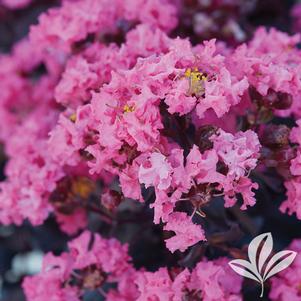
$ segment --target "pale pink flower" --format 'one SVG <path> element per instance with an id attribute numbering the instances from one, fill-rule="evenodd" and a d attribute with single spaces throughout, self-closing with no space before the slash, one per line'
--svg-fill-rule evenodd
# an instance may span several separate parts
<path id="1" fill-rule="evenodd" d="M 195 244 L 200 241 L 206 240 L 203 230 L 200 225 L 197 225 L 192 222 L 190 217 L 188 217 L 186 213 L 182 212 L 175 212 L 170 215 L 166 225 L 164 226 L 164 230 L 169 231 L 173 231 L 176 235 L 166 240 L 166 246 L 172 253 L 178 249 L 182 252 L 186 250 L 189 247 Z"/>
<path id="2" fill-rule="evenodd" d="M 138 175 L 140 183 L 144 183 L 146 187 L 155 186 L 160 190 L 164 190 L 168 188 L 171 184 L 172 168 L 170 164 L 165 156 L 156 152 L 151 154 L 149 158 L 140 166 Z"/>

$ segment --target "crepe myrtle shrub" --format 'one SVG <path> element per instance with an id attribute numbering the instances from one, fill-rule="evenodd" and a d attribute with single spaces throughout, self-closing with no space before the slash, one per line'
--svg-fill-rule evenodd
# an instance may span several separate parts
<path id="1" fill-rule="evenodd" d="M 189 8 L 193 1 L 159 0 L 66 0 L 40 15 L 37 24 L 30 27 L 29 34 L 13 46 L 10 53 L 0 55 L 0 114 L 2 122 L 0 136 L 7 159 L 4 181 L 0 183 L 0 220 L 3 225 L 20 224 L 27 220 L 35 227 L 54 217 L 61 230 L 69 236 L 66 250 L 59 254 L 45 254 L 41 271 L 36 275 L 24 277 L 23 286 L 27 301 L 83 301 L 87 292 L 97 292 L 99 300 L 118 301 L 240 301 L 249 283 L 229 268 L 228 261 L 246 257 L 246 249 L 237 247 L 236 241 L 250 228 L 248 210 L 257 203 L 270 201 L 256 198 L 271 172 L 280 182 L 286 194 L 278 210 L 301 220 L 301 52 L 298 47 L 300 34 L 291 35 L 274 29 L 257 28 L 250 38 L 230 17 L 217 25 L 231 28 L 230 37 L 222 36 L 223 42 L 215 39 L 200 39 L 220 31 L 215 27 L 201 27 L 204 18 L 214 18 L 210 13 L 193 15 L 198 21 L 190 31 L 184 17 L 193 13 Z M 271 280 L 269 290 L 271 301 L 301 300 L 301 265 L 298 256 L 294 265 Z M 137 264 L 138 242 L 144 238 L 160 246 L 160 261 L 151 268 Z M 31 5 L 30 1 L 2 0 L 1 4 L 12 9 Z M 300 30 L 300 6 L 293 8 L 294 28 Z M 215 9 L 224 11 L 232 0 L 214 4 Z M 138 228 L 138 237 L 129 231 L 129 224 Z M 300 241 L 294 240 L 290 248 L 300 250 Z M 45 71 L 37 75 L 37 71 L 42 65 Z"/>

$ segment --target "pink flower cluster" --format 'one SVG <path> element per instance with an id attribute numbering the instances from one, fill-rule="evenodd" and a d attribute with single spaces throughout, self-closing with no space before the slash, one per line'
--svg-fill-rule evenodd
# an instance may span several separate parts
<path id="1" fill-rule="evenodd" d="M 0 117 L 5 127 L 0 127 L 0 136 L 8 160 L 5 169 L 6 180 L 0 183 L 0 222 L 5 225 L 14 224 L 20 225 L 27 219 L 34 225 L 41 225 L 51 214 L 55 217 L 62 231 L 72 235 L 87 227 L 90 211 L 98 212 L 105 222 L 112 223 L 118 219 L 116 212 L 125 199 L 132 199 L 154 209 L 154 224 L 160 224 L 168 235 L 164 238 L 167 248 L 172 252 L 184 252 L 194 245 L 207 240 L 206 226 L 200 226 L 206 218 L 205 209 L 217 198 L 224 198 L 224 206 L 245 210 L 256 203 L 255 192 L 259 187 L 251 175 L 273 166 L 284 177 L 287 196 L 280 209 L 301 218 L 301 148 L 300 118 L 292 130 L 282 126 L 269 129 L 269 123 L 273 117 L 301 118 L 300 94 L 301 53 L 297 46 L 300 41 L 300 35 L 291 36 L 273 29 L 259 28 L 249 42 L 233 48 L 213 39 L 194 45 L 187 39 L 174 36 L 182 0 L 64 0 L 59 7 L 52 8 L 40 15 L 38 24 L 31 27 L 29 37 L 19 41 L 8 55 L 0 54 Z M 69 244 L 69 252 L 57 257 L 51 254 L 46 255 L 41 273 L 25 280 L 24 287 L 29 301 L 78 301 L 86 289 L 101 288 L 105 283 L 117 285 L 117 289 L 110 289 L 106 294 L 106 300 L 148 300 L 194 300 L 215 301 L 220 300 L 239 301 L 241 281 L 227 269 L 225 260 L 200 261 L 193 270 L 174 270 L 163 267 L 156 272 L 139 271 L 134 268 L 127 253 L 127 248 L 114 239 L 107 239 L 85 232 Z M 25 1 L 7 1 L 10 5 L 23 5 Z"/>
<path id="2" fill-rule="evenodd" d="M 176 235 L 166 241 L 168 248 L 173 252 L 178 249 L 184 251 L 190 246 L 201 240 L 206 240 L 203 231 L 192 223 L 193 214 L 190 218 L 186 213 L 174 212 L 175 207 L 177 202 L 186 199 L 186 195 L 194 188 L 197 190 L 206 186 L 206 190 L 197 192 L 192 198 L 197 204 L 196 210 L 200 208 L 206 200 L 212 191 L 222 191 L 225 197 L 226 207 L 233 206 L 236 202 L 236 194 L 241 193 L 243 197 L 244 202 L 240 209 L 246 209 L 248 205 L 251 206 L 255 204 L 254 193 L 251 188 L 258 188 L 257 184 L 251 182 L 247 176 L 248 172 L 256 167 L 260 146 L 257 135 L 253 131 L 238 132 L 235 136 L 220 129 L 217 133 L 210 138 L 213 144 L 213 149 L 207 150 L 202 154 L 195 144 L 186 157 L 186 163 L 184 167 L 184 161 L 183 150 L 175 148 L 171 149 L 171 153 L 168 157 L 159 152 L 155 152 L 149 155 L 140 166 L 138 174 L 140 183 L 144 183 L 146 187 L 154 186 L 156 193 L 156 199 L 153 205 L 155 211 L 154 222 L 158 223 L 161 221 L 167 223 L 164 229 L 170 231 L 176 232 Z M 227 170 L 226 175 L 218 171 L 218 163 L 224 165 Z"/>
<path id="3" fill-rule="evenodd" d="M 105 283 L 114 283 L 118 282 L 122 291 L 118 292 L 114 290 L 110 291 L 112 298 L 107 300 L 134 300 L 138 292 L 133 283 L 132 288 L 130 282 L 125 285 L 124 281 L 129 281 L 134 275 L 134 271 L 131 265 L 129 256 L 127 254 L 127 246 L 120 244 L 117 240 L 113 239 L 107 240 L 99 236 L 86 231 L 68 244 L 69 249 L 69 253 L 64 253 L 59 256 L 54 256 L 51 252 L 44 257 L 42 271 L 37 275 L 26 278 L 23 284 L 25 292 L 28 298 L 36 301 L 49 299 L 50 300 L 79 300 L 85 289 L 95 289 Z"/>
<path id="4" fill-rule="evenodd" d="M 301 124 L 300 118 L 297 122 L 297 127 L 295 127 L 291 130 L 290 137 L 291 142 L 296 145 L 295 153 L 296 153 L 295 157 L 290 161 L 290 171 L 292 176 L 287 180 L 284 184 L 287 190 L 287 200 L 282 203 L 280 210 L 283 212 L 289 211 L 287 212 L 290 214 L 296 213 L 298 219 L 301 219 L 301 207 L 300 200 L 301 192 L 300 188 L 301 178 L 301 132 L 300 128 Z"/>
<path id="5" fill-rule="evenodd" d="M 10 56 L 3 56 L 3 81 L 1 114 L 11 129 L 0 134 L 6 145 L 6 153 L 11 159 L 6 167 L 7 181 L 1 184 L 0 218 L 3 223 L 20 223 L 27 218 L 34 224 L 41 224 L 53 209 L 63 230 L 71 234 L 85 225 L 86 217 L 83 208 L 76 208 L 67 214 L 58 208 L 55 196 L 65 178 L 87 177 L 92 180 L 101 179 L 110 184 L 118 176 L 122 193 L 126 197 L 143 201 L 140 184 L 154 187 L 156 191 L 156 201 L 151 207 L 155 208 L 155 223 L 162 221 L 166 224 L 166 230 L 175 232 L 176 236 L 166 242 L 171 251 L 182 250 L 205 238 L 204 231 L 192 222 L 187 213 L 175 211 L 175 204 L 194 190 L 197 211 L 213 192 L 224 193 L 227 207 L 236 203 L 236 194 L 243 194 L 244 201 L 242 209 L 255 203 L 253 190 L 258 187 L 248 179 L 248 174 L 256 167 L 260 146 L 257 135 L 251 130 L 234 134 L 227 133 L 220 129 L 210 138 L 211 148 L 203 152 L 197 145 L 192 145 L 188 157 L 184 158 L 184 149 L 175 141 L 173 136 L 164 134 L 164 117 L 161 112 L 165 102 L 167 109 L 164 114 L 169 118 L 178 115 L 196 114 L 196 125 L 210 110 L 220 118 L 240 102 L 249 85 L 246 76 L 239 75 L 240 80 L 229 68 L 232 58 L 217 52 L 214 39 L 194 47 L 186 40 L 169 38 L 163 30 L 169 30 L 176 24 L 175 13 L 176 7 L 165 1 L 161 1 L 166 7 L 164 15 L 154 13 L 158 1 L 142 1 L 150 11 L 148 15 L 129 12 L 130 5 L 121 5 L 117 0 L 110 6 L 105 1 L 97 2 L 89 1 L 63 2 L 62 7 L 53 9 L 41 16 L 39 24 L 32 27 L 29 40 L 21 41 Z M 126 41 L 120 45 L 105 42 L 106 35 L 112 35 L 121 30 Z M 117 20 L 131 21 L 137 17 L 142 23 L 131 29 L 122 22 L 116 29 Z M 47 74 L 36 75 L 41 64 L 47 69 Z M 224 171 L 217 170 L 220 165 L 224 165 Z M 101 27 L 111 32 L 100 32 Z M 94 41 L 86 40 L 92 34 Z M 71 221 L 78 220 L 77 226 Z"/>
<path id="6" fill-rule="evenodd" d="M 272 301 L 282 301 L 287 300 L 296 301 L 300 300 L 301 296 L 301 258 L 300 254 L 301 250 L 301 241 L 297 239 L 292 242 L 289 249 L 297 252 L 297 256 L 292 265 L 283 271 L 277 276 L 271 277 L 271 290 L 269 296 Z"/>
<path id="7" fill-rule="evenodd" d="M 240 294 L 242 279 L 233 272 L 227 264 L 226 258 L 220 258 L 214 261 L 201 260 L 191 272 L 187 269 L 173 269 L 161 268 L 155 272 L 150 272 L 134 269 L 127 253 L 127 246 L 121 244 L 114 239 L 105 239 L 98 235 L 94 235 L 86 231 L 68 244 L 69 252 L 55 257 L 51 252 L 44 257 L 42 271 L 37 275 L 25 278 L 23 285 L 27 298 L 34 301 L 62 301 L 79 300 L 87 292 L 97 290 L 99 294 L 104 295 L 108 301 L 149 301 L 153 300 L 180 301 L 186 298 L 200 298 L 205 301 L 242 301 Z M 111 288 L 107 291 L 103 290 L 107 284 L 117 283 L 117 289 Z"/>

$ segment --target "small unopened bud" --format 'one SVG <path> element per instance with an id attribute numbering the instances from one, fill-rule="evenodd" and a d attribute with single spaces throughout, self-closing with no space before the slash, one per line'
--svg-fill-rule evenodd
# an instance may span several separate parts
<path id="1" fill-rule="evenodd" d="M 290 94 L 286 93 L 278 92 L 277 95 L 278 95 L 278 99 L 274 104 L 274 108 L 279 110 L 283 110 L 288 109 L 291 107 L 293 100 L 292 96 Z"/>
<path id="2" fill-rule="evenodd" d="M 267 95 L 263 97 L 263 105 L 274 109 L 282 110 L 289 109 L 292 103 L 292 97 L 290 94 L 282 92 L 277 92 L 272 89 L 269 89 Z"/>
<path id="3" fill-rule="evenodd" d="M 261 101 L 263 97 L 262 96 L 256 89 L 255 87 L 251 86 L 250 86 L 248 90 L 249 92 L 250 97 L 252 101 L 257 103 Z"/>
<path id="4" fill-rule="evenodd" d="M 273 109 L 282 110 L 289 109 L 291 105 L 293 100 L 291 95 L 287 93 L 281 92 L 276 92 L 275 90 L 271 89 L 268 90 L 267 95 L 263 96 L 253 87 L 249 87 L 249 93 L 251 100 L 260 106 L 263 106 L 269 109 Z"/>
<path id="5" fill-rule="evenodd" d="M 276 161 L 278 162 L 278 165 L 290 165 L 290 161 L 294 158 L 296 157 L 296 149 L 293 148 L 289 146 L 287 146 L 276 152 L 275 156 L 274 156 Z"/>
<path id="6" fill-rule="evenodd" d="M 101 197 L 101 203 L 106 209 L 110 211 L 114 211 L 119 205 L 121 202 L 121 194 L 116 191 L 112 190 L 108 190 L 104 192 Z"/>
<path id="7" fill-rule="evenodd" d="M 201 127 L 200 127 L 197 132 L 197 145 L 198 145 L 201 152 L 203 152 L 205 151 L 213 148 L 213 143 L 210 139 L 211 136 L 217 133 L 218 127 L 211 125 L 205 125 Z"/>
<path id="8" fill-rule="evenodd" d="M 261 143 L 266 146 L 273 148 L 277 148 L 282 147 L 289 144 L 289 139 L 290 129 L 285 125 L 267 125 L 261 138 Z"/>
<path id="9" fill-rule="evenodd" d="M 258 111 L 256 112 L 248 112 L 247 115 L 247 120 L 250 125 L 256 125 L 265 124 L 270 121 L 273 117 L 273 111 L 267 107 L 261 106 L 262 107 L 258 107 Z"/>
<path id="10" fill-rule="evenodd" d="M 274 107 L 274 105 L 278 100 L 278 93 L 272 89 L 269 89 L 267 95 L 263 97 L 263 105 L 267 107 L 272 107 L 270 108 Z"/>
<path id="11" fill-rule="evenodd" d="M 287 173 L 288 169 L 289 171 L 290 162 L 296 155 L 296 150 L 290 146 L 288 145 L 278 149 L 271 149 L 266 147 L 262 147 L 261 152 L 261 159 L 265 166 L 268 167 L 272 167 L 277 168 L 277 171 L 281 169 L 281 173 L 280 173 L 284 178 Z"/>

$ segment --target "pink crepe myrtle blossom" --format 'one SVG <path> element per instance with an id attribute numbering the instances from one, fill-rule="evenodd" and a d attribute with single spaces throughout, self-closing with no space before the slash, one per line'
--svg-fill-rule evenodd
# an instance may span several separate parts
<path id="1" fill-rule="evenodd" d="M 170 277 L 166 268 L 162 268 L 157 271 L 153 273 L 149 272 L 145 272 L 138 274 L 136 281 L 140 295 L 136 301 L 149 300 L 172 300 L 174 295 L 172 288 L 172 281 Z"/>
<path id="2" fill-rule="evenodd" d="M 186 298 L 201 298 L 207 301 L 215 301 L 219 300 L 228 301 L 241 301 L 242 299 L 240 292 L 242 284 L 242 279 L 233 272 L 227 265 L 227 258 L 220 258 L 213 261 L 202 261 L 191 271 L 185 269 L 179 272 L 174 275 L 165 268 L 161 268 L 155 272 L 141 272 L 137 274 L 136 284 L 137 284 L 140 295 L 137 300 L 157 300 L 180 301 Z"/>
<path id="3" fill-rule="evenodd" d="M 163 190 L 168 189 L 171 183 L 171 175 L 172 169 L 170 165 L 166 160 L 165 156 L 159 153 L 153 153 L 148 160 L 147 160 L 141 165 L 139 170 L 139 174 L 138 174 L 140 182 L 145 184 L 146 188 L 150 186 L 155 186 L 159 189 Z"/>
<path id="4" fill-rule="evenodd" d="M 240 293 L 242 280 L 227 266 L 227 258 L 222 258 L 212 261 L 204 260 L 198 263 L 196 267 L 191 270 L 185 269 L 169 269 L 164 266 L 153 272 L 135 269 L 131 264 L 131 260 L 127 253 L 127 245 L 121 245 L 116 239 L 105 239 L 95 234 L 91 244 L 92 233 L 86 231 L 68 244 L 69 251 L 56 256 L 51 253 L 44 255 L 42 269 L 37 275 L 24 277 L 23 286 L 26 297 L 32 300 L 43 300 L 50 291 L 49 300 L 79 300 L 83 292 L 98 289 L 106 283 L 110 284 L 118 282 L 117 288 L 104 286 L 102 293 L 105 289 L 108 300 L 148 300 L 162 300 L 179 301 L 192 295 L 196 295 L 208 301 L 225 300 L 223 301 L 241 300 Z M 43 289 L 46 284 L 47 288 Z"/>
<path id="5" fill-rule="evenodd" d="M 84 209 L 82 209 L 78 208 L 71 214 L 66 215 L 59 212 L 56 212 L 56 219 L 59 224 L 62 231 L 70 235 L 76 234 L 80 229 L 84 229 L 87 225 L 87 214 Z"/>
<path id="6" fill-rule="evenodd" d="M 223 175 L 217 172 L 218 155 L 214 149 L 206 151 L 202 155 L 197 146 L 194 145 L 187 157 L 185 169 L 189 176 L 195 179 L 196 183 L 212 183 L 219 182 L 223 179 Z"/>
<path id="7" fill-rule="evenodd" d="M 154 209 L 154 220 L 156 224 L 161 220 L 166 223 L 164 230 L 174 231 L 176 235 L 166 241 L 168 249 L 174 252 L 177 248 L 181 251 L 201 240 L 205 240 L 205 236 L 204 232 L 200 226 L 194 224 L 191 219 L 184 213 L 174 211 L 177 202 L 181 201 L 182 194 L 188 193 L 192 187 L 203 184 L 212 185 L 222 191 L 225 201 L 225 207 L 232 207 L 237 201 L 237 195 L 241 194 L 243 199 L 243 203 L 240 209 L 245 210 L 248 206 L 252 206 L 256 203 L 254 189 L 258 189 L 258 184 L 251 181 L 248 177 L 250 171 L 256 167 L 259 156 L 260 146 L 259 140 L 254 131 L 239 132 L 234 135 L 227 133 L 222 130 L 219 130 L 210 138 L 213 143 L 213 149 L 207 150 L 202 154 L 196 145 L 193 146 L 186 158 L 186 164 L 184 165 L 183 151 L 177 148 L 173 149 L 170 156 L 166 156 L 158 152 L 153 153 L 140 165 L 138 178 L 140 183 L 144 183 L 146 187 L 152 186 L 155 187 L 156 198 L 154 203 L 150 206 Z M 194 196 L 182 199 L 190 200 L 192 204 L 197 204 L 196 211 L 214 195 L 198 193 Z M 218 171 L 218 163 L 224 164 L 227 168 L 226 174 Z M 175 227 L 175 225 L 180 225 L 180 227 Z"/>
<path id="8" fill-rule="evenodd" d="M 298 69 L 300 65 L 299 51 L 295 46 L 300 40 L 300 35 L 289 36 L 272 28 L 269 32 L 263 28 L 259 28 L 250 42 L 248 46 L 244 44 L 238 47 L 228 61 L 228 68 L 234 72 L 238 78 L 247 77 L 249 84 L 255 87 L 261 95 L 266 96 L 269 90 L 272 89 L 277 92 L 287 93 L 296 99 L 300 92 L 300 81 L 298 77 Z M 298 117 L 300 114 L 300 107 L 297 101 L 293 101 L 291 107 L 287 110 L 275 112 L 277 114 L 287 116 L 292 113 Z"/>
<path id="9" fill-rule="evenodd" d="M 130 263 L 130 259 L 127 253 L 127 245 L 122 245 L 117 241 L 113 239 L 107 240 L 98 235 L 95 235 L 93 244 L 91 250 L 89 246 L 92 237 L 92 233 L 86 231 L 72 241 L 68 244 L 70 252 L 66 253 L 62 253 L 59 257 L 49 253 L 44 257 L 42 271 L 37 275 L 25 278 L 23 285 L 27 297 L 33 300 L 43 300 L 51 289 L 50 300 L 80 300 L 81 289 L 93 289 L 107 281 L 111 283 L 115 282 L 126 277 L 132 277 L 133 269 Z M 132 297 L 136 294 L 135 290 L 130 291 L 121 286 L 125 291 L 133 293 Z M 75 276 L 74 284 L 69 283 L 72 279 Z M 42 288 L 45 284 L 48 289 L 44 290 Z"/>
<path id="10" fill-rule="evenodd" d="M 272 168 L 276 170 L 286 190 L 287 199 L 281 204 L 280 211 L 301 219 L 301 132 L 300 78 L 301 66 L 300 34 L 290 35 L 275 29 L 258 28 L 252 38 L 237 46 L 214 39 L 207 41 L 185 37 L 182 14 L 190 1 L 168 0 L 64 0 L 40 15 L 36 25 L 32 25 L 28 36 L 13 45 L 9 54 L 0 54 L 0 117 L 3 124 L 0 128 L 1 154 L 5 178 L 0 184 L 0 222 L 5 225 L 30 223 L 34 226 L 41 225 L 49 218 L 56 221 L 61 231 L 71 236 L 80 233 L 79 237 L 69 240 L 68 251 L 57 256 L 45 255 L 41 272 L 24 280 L 24 290 L 29 301 L 77 301 L 83 299 L 83 292 L 97 289 L 109 301 L 180 301 L 193 299 L 207 301 L 241 301 L 242 280 L 229 270 L 226 259 L 206 259 L 207 253 L 220 247 L 212 238 L 218 237 L 211 211 L 216 212 L 217 224 L 224 224 L 224 218 L 215 207 L 224 211 L 241 201 L 240 210 L 246 210 L 257 203 L 255 191 L 260 190 Z M 127 231 L 130 222 L 139 230 L 145 215 L 153 220 L 152 227 L 160 232 L 160 239 L 154 242 L 168 248 L 163 252 L 170 260 L 168 268 L 163 265 L 156 271 L 134 268 L 127 246 L 110 237 L 118 230 Z M 293 269 L 272 284 L 271 300 L 301 299 Z M 30 4 L 28 0 L 0 0 L 5 9 L 18 9 Z M 232 19 L 222 31 L 240 33 Z M 198 28 L 202 17 L 198 10 L 192 28 Z M 229 240 L 223 251 L 237 255 Z M 209 5 L 235 5 L 236 1 L 218 1 Z M 296 6 L 292 15 L 298 20 L 300 7 Z M 85 230 L 89 226 L 106 237 Z M 122 240 L 131 242 L 132 237 L 123 236 Z M 131 218 L 127 212 L 142 216 Z M 94 227 L 94 222 L 99 222 L 100 227 Z M 171 266 L 179 259 L 178 266 Z"/>
<path id="11" fill-rule="evenodd" d="M 178 249 L 182 252 L 186 250 L 189 247 L 202 240 L 206 240 L 204 232 L 200 226 L 193 223 L 186 213 L 180 212 L 173 212 L 169 217 L 167 223 L 164 227 L 164 230 L 171 231 L 175 232 L 175 236 L 172 237 L 166 240 L 166 245 L 169 250 L 173 253 L 174 251 Z"/>
<path id="12" fill-rule="evenodd" d="M 195 269 L 192 272 L 190 282 L 188 285 L 189 290 L 193 290 L 200 291 L 200 295 L 203 299 L 207 301 L 224 300 L 242 300 L 242 298 L 239 294 L 242 283 L 241 278 L 234 273 L 228 266 L 226 258 L 221 258 L 215 261 L 205 261 L 199 262 Z"/>
<path id="13" fill-rule="evenodd" d="M 173 211 L 175 206 L 175 202 L 172 202 L 170 197 L 168 196 L 167 192 L 160 190 L 156 190 L 156 198 L 153 204 L 150 205 L 150 208 L 154 208 L 154 219 L 153 219 L 155 224 L 159 224 L 161 220 L 164 222 L 166 222 Z"/>
<path id="14" fill-rule="evenodd" d="M 112 2 L 105 0 L 100 2 L 93 0 L 83 0 L 75 2 L 69 1 L 63 1 L 62 6 L 58 8 L 53 8 L 39 17 L 39 24 L 31 27 L 30 36 L 32 42 L 44 51 L 53 51 L 59 49 L 67 53 L 71 51 L 74 43 L 84 40 L 89 34 L 104 35 L 107 33 L 113 33 L 116 29 L 116 24 L 123 19 L 129 22 L 139 22 L 157 27 L 162 29 L 168 31 L 175 27 L 177 22 L 176 17 L 176 8 L 171 4 L 164 0 L 141 0 L 133 6 L 131 1 L 116 1 Z M 155 9 L 160 6 L 160 10 Z M 143 6 L 143 14 L 141 9 Z"/>
<path id="15" fill-rule="evenodd" d="M 96 42 L 90 45 L 81 53 L 70 57 L 67 62 L 64 72 L 60 81 L 55 89 L 55 97 L 57 102 L 75 107 L 92 98 L 92 91 L 96 90 L 104 84 L 110 82 L 113 71 L 130 69 L 137 61 L 138 57 L 147 57 L 151 54 L 156 53 L 166 52 L 172 41 L 164 32 L 157 28 L 153 28 L 146 24 L 140 24 L 125 35 L 126 42 L 120 47 L 113 43 L 107 46 Z"/>
<path id="16" fill-rule="evenodd" d="M 291 163 L 290 170 L 292 174 L 292 175 L 297 176 L 301 176 L 301 152 L 299 151 L 298 150 L 296 157 L 293 159 L 292 159 L 290 163 Z"/>
<path id="17" fill-rule="evenodd" d="M 281 204 L 280 209 L 283 213 L 288 212 L 290 215 L 296 213 L 298 219 L 301 219 L 301 212 L 300 201 L 301 192 L 300 187 L 301 179 L 298 175 L 290 180 L 287 180 L 284 184 L 285 187 L 287 191 L 286 194 L 287 199 Z"/>
<path id="18" fill-rule="evenodd" d="M 140 167 L 138 163 L 134 161 L 132 165 L 130 165 L 126 166 L 122 173 L 120 174 L 119 179 L 121 188 L 124 195 L 126 197 L 142 201 L 143 199 L 142 195 L 141 194 L 141 189 L 139 179 L 138 177 L 139 173 L 139 169 Z"/>
<path id="19" fill-rule="evenodd" d="M 298 219 L 301 219 L 301 208 L 299 200 L 300 196 L 300 187 L 299 189 L 301 179 L 300 174 L 301 176 L 300 163 L 300 151 L 301 151 L 300 147 L 301 143 L 300 136 L 300 119 L 296 121 L 297 126 L 292 128 L 290 132 L 290 139 L 291 143 L 297 144 L 297 149 L 294 158 L 290 162 L 290 172 L 292 177 L 288 179 L 283 183 L 286 189 L 286 200 L 282 203 L 280 207 L 280 211 L 284 213 L 286 212 L 291 215 L 295 213 Z"/>
<path id="20" fill-rule="evenodd" d="M 165 102 L 168 104 L 170 113 L 188 114 L 195 107 L 198 118 L 204 118 L 204 113 L 208 110 L 213 110 L 218 117 L 220 117 L 229 111 L 231 107 L 239 103 L 243 94 L 248 87 L 248 83 L 245 77 L 239 81 L 236 77 L 231 75 L 224 62 L 225 58 L 221 55 L 216 53 L 215 39 L 207 42 L 194 49 L 189 49 L 184 43 L 178 44 L 187 54 L 187 59 L 190 51 L 195 57 L 190 58 L 190 66 L 185 62 L 186 69 L 183 69 L 180 77 L 172 84 L 171 91 L 166 96 Z"/>
<path id="21" fill-rule="evenodd" d="M 269 297 L 272 301 L 276 300 L 279 301 L 289 300 L 287 298 L 290 300 L 296 301 L 300 299 L 300 290 L 301 268 L 300 270 L 301 264 L 300 252 L 301 250 L 301 244 L 300 240 L 296 239 L 290 244 L 289 249 L 293 251 L 297 252 L 297 256 L 292 264 L 286 269 L 275 276 L 271 278 L 271 289 Z"/>
<path id="22" fill-rule="evenodd" d="M 253 206 L 256 202 L 254 192 L 251 190 L 259 188 L 258 183 L 254 183 L 248 178 L 249 172 L 256 167 L 260 152 L 261 145 L 260 145 L 258 137 L 255 132 L 250 130 L 245 132 L 238 132 L 237 134 L 233 135 L 220 130 L 218 134 L 212 137 L 213 143 L 219 157 L 226 166 L 228 170 L 224 178 L 220 183 L 219 188 L 224 191 L 225 199 L 225 207 L 232 207 L 237 201 L 236 195 L 241 193 L 243 200 L 243 204 L 240 208 L 244 210 L 249 206 Z"/>
<path id="23" fill-rule="evenodd" d="M 227 175 L 232 176 L 236 179 L 241 177 L 247 174 L 249 170 L 251 170 L 255 168 L 257 164 L 257 160 L 259 156 L 260 145 L 258 137 L 255 132 L 250 130 L 245 132 L 239 132 L 234 135 L 225 132 L 220 130 L 217 135 L 212 138 L 214 144 L 214 148 L 217 152 L 218 157 L 224 162 L 229 169 Z"/>
<path id="24" fill-rule="evenodd" d="M 222 183 L 220 187 L 223 188 L 224 194 L 225 203 L 225 207 L 231 207 L 236 204 L 237 200 L 237 194 L 241 194 L 241 195 L 243 199 L 243 203 L 240 208 L 242 210 L 246 210 L 248 206 L 254 206 L 256 202 L 255 194 L 253 190 L 254 189 L 258 189 L 259 187 L 258 183 L 253 183 L 249 178 L 245 177 L 241 177 L 236 182 L 232 177 L 232 180 L 228 178 Z"/>

